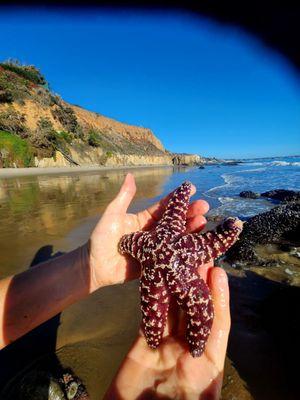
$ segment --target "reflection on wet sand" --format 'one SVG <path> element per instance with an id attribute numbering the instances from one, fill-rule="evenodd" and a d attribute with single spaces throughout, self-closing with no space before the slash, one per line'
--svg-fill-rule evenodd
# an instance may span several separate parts
<path id="1" fill-rule="evenodd" d="M 68 250 L 79 245 L 86 240 L 86 236 L 81 236 L 81 243 L 67 243 L 63 243 L 63 238 L 73 229 L 82 223 L 84 218 L 95 216 L 95 219 L 90 221 L 91 224 L 95 222 L 107 204 L 116 194 L 126 174 L 125 169 L 115 171 L 104 171 L 100 173 L 88 174 L 56 176 L 41 176 L 6 179 L 0 180 L 0 278 L 23 270 L 30 262 L 37 249 L 45 245 L 52 244 L 58 250 Z M 169 168 L 143 168 L 129 171 L 135 175 L 138 189 L 136 199 L 141 207 L 141 199 L 150 198 L 158 195 L 166 179 L 173 171 Z"/>

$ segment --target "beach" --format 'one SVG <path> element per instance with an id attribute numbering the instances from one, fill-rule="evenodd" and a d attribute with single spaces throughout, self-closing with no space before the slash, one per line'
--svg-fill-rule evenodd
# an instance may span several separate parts
<path id="1" fill-rule="evenodd" d="M 250 199 L 241 198 L 239 194 L 244 188 L 260 192 L 278 187 L 279 183 L 287 189 L 297 189 L 299 160 L 276 160 L 253 161 L 235 166 L 209 166 L 204 169 L 153 167 L 149 168 L 85 169 L 51 169 L 38 174 L 39 170 L 14 172 L 2 170 L 0 174 L 0 253 L 1 277 L 23 271 L 39 262 L 70 250 L 84 243 L 107 205 L 117 193 L 127 171 L 132 171 L 136 179 L 137 193 L 129 211 L 135 212 L 152 204 L 185 180 L 193 182 L 197 188 L 196 198 L 205 198 L 211 207 L 208 218 L 214 225 L 218 219 L 230 215 L 237 215 L 246 220 L 257 213 L 268 212 L 276 205 L 266 198 Z M 269 250 L 269 255 L 275 254 L 277 264 L 267 268 L 255 264 L 233 267 L 224 261 L 223 266 L 228 273 L 230 281 L 232 325 L 227 356 L 222 398 L 226 400 L 239 399 L 294 399 L 295 371 L 286 366 L 291 364 L 292 349 L 296 335 L 294 314 L 299 292 L 298 282 L 299 268 L 297 259 L 284 249 Z M 15 391 L 23 377 L 35 370 L 43 370 L 53 373 L 63 368 L 70 368 L 85 383 L 92 400 L 101 398 L 134 339 L 138 329 L 140 320 L 138 282 L 133 281 L 126 284 L 108 287 L 73 305 L 59 315 L 5 349 L 0 353 L 2 398 L 7 400 L 16 398 Z M 286 334 L 278 334 L 278 309 Z M 4 176 L 1 173 L 11 173 L 16 175 Z M 264 247 L 261 251 L 265 252 L 269 249 Z M 293 275 L 285 272 L 287 268 Z"/>
<path id="2" fill-rule="evenodd" d="M 47 175 L 71 174 L 88 173 L 105 171 L 118 170 L 127 170 L 149 168 L 156 168 L 158 165 L 149 165 L 135 166 L 137 165 L 129 166 L 103 166 L 95 165 L 97 166 L 90 165 L 85 166 L 61 167 L 49 167 L 41 168 L 43 167 L 21 168 L 0 168 L 0 178 L 9 178 L 26 176 Z M 159 167 L 172 168 L 174 167 L 168 165 L 163 165 Z"/>

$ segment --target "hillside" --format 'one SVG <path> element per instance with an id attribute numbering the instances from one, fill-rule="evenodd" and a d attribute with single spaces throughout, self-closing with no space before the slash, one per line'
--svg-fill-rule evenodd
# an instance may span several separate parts
<path id="1" fill-rule="evenodd" d="M 0 167 L 8 167 L 37 166 L 41 167 L 52 166 L 91 165 L 163 165 L 181 164 L 181 155 L 175 155 L 167 151 L 159 140 L 150 129 L 129 125 L 104 116 L 67 103 L 57 95 L 52 93 L 45 78 L 35 66 L 25 66 L 15 62 L 0 63 Z M 184 155 L 184 163 L 196 163 L 201 162 L 200 156 L 194 155 Z"/>

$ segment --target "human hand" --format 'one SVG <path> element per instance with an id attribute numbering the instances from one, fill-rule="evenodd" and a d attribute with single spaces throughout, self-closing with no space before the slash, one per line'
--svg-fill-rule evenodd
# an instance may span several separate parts
<path id="1" fill-rule="evenodd" d="M 176 304 L 172 306 L 167 327 L 162 342 L 158 348 L 154 350 L 148 347 L 141 331 L 121 366 L 105 397 L 106 400 L 134 400 L 159 400 L 179 399 L 184 400 L 216 400 L 220 398 L 223 376 L 223 372 L 228 338 L 230 327 L 229 292 L 227 277 L 225 271 L 220 268 L 207 265 L 200 267 L 199 272 L 201 276 L 208 284 L 212 293 L 215 315 L 210 336 L 203 354 L 198 358 L 193 358 L 189 352 L 185 337 L 186 322 Z"/>
<path id="2" fill-rule="evenodd" d="M 90 271 L 90 291 L 93 291 L 101 287 L 113 284 L 121 283 L 130 279 L 137 278 L 140 273 L 140 264 L 130 256 L 121 255 L 118 250 L 118 243 L 123 235 L 140 230 L 150 230 L 161 217 L 164 211 L 169 196 L 167 196 L 159 202 L 144 210 L 136 214 L 127 213 L 127 210 L 136 192 L 135 180 L 132 174 L 128 173 L 118 194 L 113 201 L 109 204 L 93 232 L 89 241 L 87 254 Z M 187 232 L 195 232 L 200 230 L 206 225 L 206 220 L 203 215 L 208 211 L 209 207 L 208 203 L 203 200 L 198 200 L 190 204 L 187 216 Z M 195 194 L 196 190 L 193 185 L 191 195 Z"/>

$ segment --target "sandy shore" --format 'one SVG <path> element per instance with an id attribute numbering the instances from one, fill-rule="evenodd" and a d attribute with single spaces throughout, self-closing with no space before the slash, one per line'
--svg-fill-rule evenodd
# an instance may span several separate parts
<path id="1" fill-rule="evenodd" d="M 174 168 L 170 165 L 142 165 L 140 166 L 136 165 L 134 166 L 96 166 L 62 167 L 54 167 L 40 168 L 36 167 L 30 168 L 0 168 L 0 178 L 9 178 L 25 176 L 44 175 L 66 174 L 90 172 L 117 170 L 142 169 L 140 168 L 156 168 L 160 167 L 165 168 Z"/>

